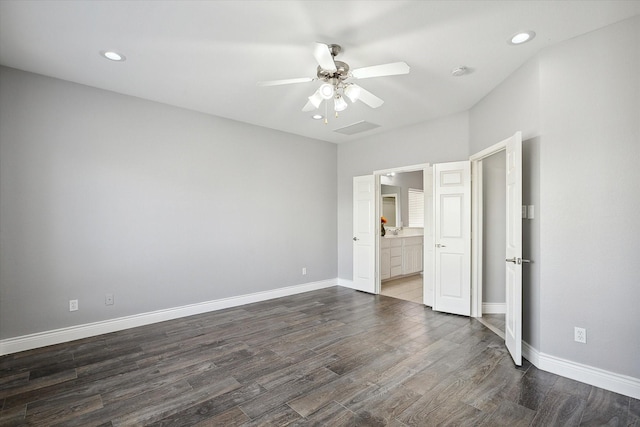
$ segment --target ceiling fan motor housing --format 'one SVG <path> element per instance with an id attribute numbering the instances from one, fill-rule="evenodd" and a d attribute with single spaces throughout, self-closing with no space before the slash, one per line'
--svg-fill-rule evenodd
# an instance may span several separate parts
<path id="1" fill-rule="evenodd" d="M 318 66 L 317 71 L 317 77 L 322 80 L 327 81 L 331 79 L 346 80 L 349 76 L 349 65 L 344 62 L 340 61 L 334 61 L 335 63 L 336 71 L 325 70 Z"/>

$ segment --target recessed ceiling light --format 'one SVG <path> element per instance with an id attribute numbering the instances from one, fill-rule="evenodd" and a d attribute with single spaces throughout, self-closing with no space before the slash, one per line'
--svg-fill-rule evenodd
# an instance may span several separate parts
<path id="1" fill-rule="evenodd" d="M 515 34 L 509 39 L 509 43 L 513 45 L 516 45 L 521 44 L 527 42 L 531 40 L 535 37 L 536 33 L 533 31 L 526 31 L 524 32 L 520 32 Z"/>
<path id="2" fill-rule="evenodd" d="M 312 119 L 316 120 L 320 120 L 323 119 L 323 116 L 319 114 L 316 114 L 312 116 Z"/>
<path id="3" fill-rule="evenodd" d="M 104 57 L 110 60 L 118 62 L 121 62 L 126 60 L 125 56 L 117 52 L 113 51 L 101 51 L 100 54 Z"/>

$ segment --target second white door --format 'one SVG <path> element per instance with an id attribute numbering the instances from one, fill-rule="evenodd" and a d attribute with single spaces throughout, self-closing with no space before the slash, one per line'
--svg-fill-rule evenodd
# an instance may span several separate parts
<path id="1" fill-rule="evenodd" d="M 375 220 L 375 179 L 373 175 L 353 177 L 353 289 L 375 294 L 375 251 L 376 233 L 380 232 L 380 222 Z"/>
<path id="2" fill-rule="evenodd" d="M 468 316 L 470 315 L 471 305 L 470 280 L 471 248 L 470 242 L 471 208 L 470 161 L 434 164 L 434 239 L 434 299 L 433 310 Z"/>

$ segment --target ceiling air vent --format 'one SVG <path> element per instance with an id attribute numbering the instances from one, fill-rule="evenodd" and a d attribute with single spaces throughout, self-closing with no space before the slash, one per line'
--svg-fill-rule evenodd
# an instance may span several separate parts
<path id="1" fill-rule="evenodd" d="M 352 135 L 379 127 L 380 125 L 368 122 L 363 120 L 343 127 L 342 128 L 334 129 L 334 132 L 341 133 L 347 135 Z"/>

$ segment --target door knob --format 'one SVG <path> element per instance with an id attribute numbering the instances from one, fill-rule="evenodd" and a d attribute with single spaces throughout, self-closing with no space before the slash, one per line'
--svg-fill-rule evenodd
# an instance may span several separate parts
<path id="1" fill-rule="evenodd" d="M 360 239 L 356 237 L 353 237 L 353 241 L 356 241 Z"/>
<path id="2" fill-rule="evenodd" d="M 446 245 L 440 244 L 438 244 L 434 245 L 438 248 L 442 248 L 446 247 Z"/>
<path id="3" fill-rule="evenodd" d="M 515 264 L 530 263 L 531 263 L 531 261 L 527 259 L 523 259 L 514 257 L 510 259 L 506 259 L 506 262 L 511 262 Z"/>

